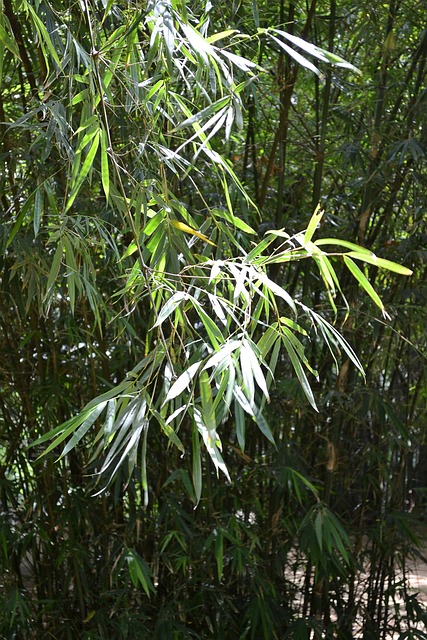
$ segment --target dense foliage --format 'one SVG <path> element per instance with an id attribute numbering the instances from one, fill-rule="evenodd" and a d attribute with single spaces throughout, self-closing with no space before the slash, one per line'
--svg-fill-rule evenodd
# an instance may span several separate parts
<path id="1" fill-rule="evenodd" d="M 422 549 L 422 509 L 427 477 L 425 437 L 426 169 L 426 99 L 427 27 L 424 4 L 325 2 L 244 1 L 227 3 L 168 0 L 134 3 L 3 0 L 0 18 L 0 304 L 2 365 L 0 369 L 0 594 L 0 634 L 5 638 L 354 638 L 422 638 L 425 613 L 421 600 L 407 586 L 407 561 Z"/>

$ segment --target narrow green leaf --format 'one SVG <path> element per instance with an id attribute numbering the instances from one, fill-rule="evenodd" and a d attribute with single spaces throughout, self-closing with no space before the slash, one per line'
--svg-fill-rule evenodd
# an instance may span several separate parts
<path id="1" fill-rule="evenodd" d="M 310 220 L 305 233 L 304 238 L 304 246 L 311 241 L 314 234 L 324 214 L 324 210 L 320 210 L 320 205 L 318 205 L 315 210 Z"/>
<path id="2" fill-rule="evenodd" d="M 288 305 L 293 311 L 294 315 L 296 315 L 296 308 L 294 299 L 290 295 L 284 288 L 277 284 L 272 280 L 268 277 L 266 273 L 259 271 L 259 279 L 261 283 L 271 291 L 273 295 L 282 298 Z"/>
<path id="3" fill-rule="evenodd" d="M 159 412 L 154 409 L 155 408 L 150 407 L 150 411 L 154 418 L 158 421 L 160 425 L 162 430 L 168 439 L 170 443 L 176 446 L 181 452 L 183 455 L 185 452 L 185 448 L 182 442 L 175 431 L 169 423 L 178 415 L 179 411 L 187 411 L 188 407 L 184 406 L 177 410 L 166 419 L 166 422 Z"/>
<path id="4" fill-rule="evenodd" d="M 200 367 L 202 361 L 198 361 L 187 368 L 178 378 L 170 388 L 164 401 L 164 404 L 173 399 L 177 397 L 186 389 L 187 389 Z"/>
<path id="5" fill-rule="evenodd" d="M 151 597 L 151 592 L 156 592 L 150 576 L 150 570 L 147 564 L 134 549 L 128 549 L 126 559 L 128 563 L 129 571 L 131 579 L 135 587 L 142 586 L 148 597 Z"/>
<path id="6" fill-rule="evenodd" d="M 248 400 L 251 406 L 254 404 L 255 398 L 255 391 L 253 370 L 251 365 L 252 361 L 250 357 L 250 348 L 243 342 L 240 351 L 240 361 L 243 385 L 243 389 Z"/>
<path id="7" fill-rule="evenodd" d="M 236 435 L 238 443 L 243 452 L 245 448 L 245 413 L 240 403 L 235 398 L 234 405 L 234 412 L 236 431 Z"/>
<path id="8" fill-rule="evenodd" d="M 342 335 L 326 320 L 323 317 L 299 302 L 300 305 L 311 319 L 316 329 L 321 331 L 327 345 L 338 366 L 334 352 L 334 348 L 337 349 L 342 348 L 350 359 L 364 376 L 364 369 L 359 359 L 354 351 Z"/>
<path id="9" fill-rule="evenodd" d="M 270 33 L 269 32 L 269 36 L 291 57 L 302 66 L 308 69 L 313 72 L 318 76 L 321 76 L 319 69 L 308 60 L 301 55 L 278 38 L 277 38 Z"/>
<path id="10" fill-rule="evenodd" d="M 344 254 L 344 261 L 349 270 L 363 288 L 382 311 L 384 312 L 384 306 L 379 296 L 376 292 L 371 284 L 365 275 L 361 270 L 354 262 L 351 258 Z"/>
<path id="11" fill-rule="evenodd" d="M 85 120 L 77 129 L 74 134 L 76 136 L 87 129 L 98 123 L 99 119 L 96 113 Z M 78 146 L 76 150 L 77 151 L 81 150 L 89 142 L 91 138 L 83 137 Z M 99 127 L 94 127 L 88 135 L 94 136 L 98 128 Z"/>
<path id="12" fill-rule="evenodd" d="M 238 384 L 234 384 L 233 389 L 233 394 L 235 398 L 239 403 L 244 411 L 253 417 L 254 417 L 254 410 L 240 386 Z"/>
<path id="13" fill-rule="evenodd" d="M 60 60 L 55 46 L 52 42 L 49 34 L 44 24 L 37 14 L 30 2 L 25 2 L 26 6 L 32 16 L 34 23 L 36 29 L 39 35 L 40 41 L 41 44 L 45 44 L 51 57 L 62 72 L 63 69 L 62 64 Z M 49 70 L 49 57 L 45 54 L 44 56 L 46 64 Z"/>
<path id="14" fill-rule="evenodd" d="M 89 89 L 85 88 L 87 89 L 84 89 L 80 92 L 73 96 L 72 100 L 71 101 L 71 106 L 74 106 L 86 100 L 90 94 Z"/>
<path id="15" fill-rule="evenodd" d="M 257 345 L 263 359 L 265 359 L 272 348 L 276 341 L 280 336 L 280 334 L 277 329 L 277 322 L 272 326 L 268 327 L 259 340 Z"/>
<path id="16" fill-rule="evenodd" d="M 205 423 L 208 429 L 212 431 L 216 429 L 216 423 L 214 406 L 213 405 L 212 392 L 210 384 L 209 377 L 206 371 L 202 371 L 199 377 L 199 386 L 201 398 L 203 417 Z"/>
<path id="17" fill-rule="evenodd" d="M 40 186 L 35 192 L 34 209 L 34 217 L 33 221 L 34 231 L 34 236 L 37 237 L 40 227 L 41 218 L 43 211 L 43 194 Z"/>
<path id="18" fill-rule="evenodd" d="M 195 28 L 188 24 L 181 24 L 181 27 L 186 36 L 193 51 L 202 58 L 204 63 L 208 64 L 209 62 L 208 55 L 213 58 L 217 58 L 215 50 Z"/>
<path id="19" fill-rule="evenodd" d="M 4 27 L 0 22 L 0 40 L 3 45 L 14 55 L 16 59 L 20 60 L 21 58 L 20 54 L 19 49 L 15 41 L 8 34 L 4 28 Z"/>
<path id="20" fill-rule="evenodd" d="M 255 420 L 260 430 L 267 439 L 275 446 L 276 446 L 275 440 L 270 428 L 264 416 L 260 410 L 256 407 L 254 407 L 254 414 Z"/>
<path id="21" fill-rule="evenodd" d="M 179 124 L 175 131 L 178 131 L 188 126 L 198 123 L 206 118 L 210 117 L 213 114 L 219 114 L 217 112 L 223 113 L 230 101 L 230 98 L 227 96 L 220 99 L 214 102 L 204 109 L 197 113 L 192 115 Z"/>
<path id="22" fill-rule="evenodd" d="M 138 246 L 136 242 L 134 241 L 133 240 L 127 248 L 124 254 L 121 256 L 120 261 L 121 262 L 127 258 L 128 257 L 132 255 L 138 250 Z"/>
<path id="23" fill-rule="evenodd" d="M 298 355 L 295 351 L 293 345 L 285 335 L 282 335 L 282 342 L 285 347 L 287 351 L 296 374 L 305 394 L 311 405 L 316 411 L 318 411 L 312 390 Z"/>
<path id="24" fill-rule="evenodd" d="M 112 398 L 107 401 L 107 408 L 105 420 L 102 430 L 106 443 L 107 442 L 112 432 L 116 410 L 116 399 Z"/>
<path id="25" fill-rule="evenodd" d="M 4 60 L 5 48 L 4 44 L 0 41 L 0 86 L 4 85 L 3 84 L 3 70 Z"/>
<path id="26" fill-rule="evenodd" d="M 24 221 L 27 214 L 30 210 L 33 205 L 33 198 L 31 194 L 22 207 L 20 212 L 14 223 L 11 231 L 7 240 L 6 249 L 12 243 L 17 233 L 20 229 Z"/>
<path id="27" fill-rule="evenodd" d="M 59 242 L 53 258 L 52 263 L 47 282 L 46 287 L 46 292 L 45 297 L 48 296 L 58 276 L 61 264 L 64 247 L 62 243 L 63 242 Z"/>
<path id="28" fill-rule="evenodd" d="M 143 228 L 143 233 L 148 236 L 151 236 L 165 218 L 166 213 L 164 209 L 155 214 L 150 220 Z"/>
<path id="29" fill-rule="evenodd" d="M 59 432 L 59 434 L 47 448 L 43 452 L 40 457 L 44 456 L 54 449 L 60 444 L 82 425 L 85 421 L 92 413 L 93 409 L 85 409 L 76 416 L 65 422 L 35 441 L 32 445 L 33 446 L 44 443 L 46 440 L 50 439 Z"/>
<path id="30" fill-rule="evenodd" d="M 126 379 L 108 391 L 96 397 L 92 400 L 86 405 L 85 409 L 90 409 L 97 405 L 101 402 L 110 400 L 117 397 L 121 394 L 128 393 L 133 384 L 132 380 Z"/>
<path id="31" fill-rule="evenodd" d="M 206 39 L 207 44 L 212 44 L 218 40 L 227 38 L 232 35 L 239 32 L 235 29 L 230 29 L 220 32 L 216 33 Z"/>
<path id="32" fill-rule="evenodd" d="M 352 258 L 362 261 L 368 262 L 369 264 L 395 272 L 401 275 L 411 276 L 413 272 L 408 268 L 392 261 L 378 257 L 371 251 L 354 243 L 345 240 L 330 238 L 323 238 L 315 241 L 314 243 L 316 246 L 329 245 L 333 245 L 347 248 L 351 250 L 347 255 Z"/>
<path id="33" fill-rule="evenodd" d="M 86 177 L 92 168 L 95 157 L 98 149 L 100 138 L 101 131 L 98 129 L 94 137 L 90 148 L 84 162 L 76 179 L 74 183 L 72 188 L 72 192 L 65 208 L 66 213 L 71 207 Z"/>
<path id="34" fill-rule="evenodd" d="M 213 402 L 213 410 L 216 414 L 218 412 L 219 416 L 217 420 L 218 425 L 227 415 L 229 410 L 229 406 L 227 403 L 227 398 L 226 391 L 227 391 L 230 378 L 230 364 L 232 363 L 232 359 L 230 357 L 227 362 L 229 366 L 221 372 L 221 381 L 219 387 L 217 385 L 216 391 L 215 398 Z"/>
<path id="35" fill-rule="evenodd" d="M 104 128 L 101 131 L 101 178 L 104 192 L 107 203 L 109 199 L 110 183 L 108 155 L 107 149 L 108 145 L 107 133 Z"/>
<path id="36" fill-rule="evenodd" d="M 144 424 L 141 451 L 141 484 L 144 494 L 144 506 L 147 507 L 148 505 L 148 492 L 147 469 L 146 459 L 147 447 L 147 438 L 148 432 L 149 422 L 147 419 Z"/>
<path id="37" fill-rule="evenodd" d="M 140 423 L 135 425 L 130 432 L 129 436 L 123 443 L 123 445 L 117 448 L 117 454 L 121 453 L 119 458 L 117 458 L 116 454 L 107 460 L 100 471 L 99 476 L 108 471 L 109 478 L 108 479 L 108 484 L 112 481 L 119 468 L 120 468 L 127 456 L 135 456 L 134 450 L 138 447 L 141 438 L 148 423 L 145 419 Z"/>
<path id="38" fill-rule="evenodd" d="M 184 292 L 179 291 L 179 292 L 174 293 L 171 297 L 162 308 L 153 327 L 154 328 L 161 325 L 175 310 L 183 300 L 188 300 L 188 295 Z"/>
<path id="39" fill-rule="evenodd" d="M 314 485 L 308 480 L 309 479 L 296 470 L 291 468 L 287 468 L 288 472 L 293 476 L 302 484 L 313 493 L 313 494 L 317 499 L 318 495 L 318 491 Z"/>
<path id="40" fill-rule="evenodd" d="M 102 412 L 107 404 L 106 402 L 103 402 L 93 409 L 91 414 L 87 417 L 83 423 L 74 433 L 72 437 L 63 450 L 58 460 L 62 459 L 68 453 L 73 449 L 74 449 L 79 442 L 84 436 L 91 427 Z"/>
<path id="41" fill-rule="evenodd" d="M 240 218 L 232 213 L 231 211 L 223 209 L 213 209 L 211 213 L 215 216 L 218 216 L 224 219 L 231 224 L 237 228 L 243 231 L 252 235 L 256 235 L 256 231 Z"/>
<path id="42" fill-rule="evenodd" d="M 241 56 L 235 54 L 223 48 L 218 51 L 223 56 L 224 56 L 234 65 L 246 73 L 250 72 L 253 68 L 254 70 L 258 64 Z"/>
<path id="43" fill-rule="evenodd" d="M 341 246 L 357 252 L 364 255 L 371 255 L 372 253 L 371 251 L 354 243 L 344 240 L 333 238 L 322 238 L 315 241 L 314 242 L 315 245 L 318 246 L 328 245 Z"/>
<path id="44" fill-rule="evenodd" d="M 284 30 L 274 30 L 274 31 L 307 53 L 325 62 L 349 69 L 358 74 L 361 74 L 361 71 L 353 65 L 349 63 L 339 56 L 306 41 L 298 37 L 283 31 Z"/>
<path id="45" fill-rule="evenodd" d="M 207 294 L 213 310 L 219 321 L 225 326 L 227 326 L 227 317 L 224 311 L 223 307 L 219 301 L 219 297 L 208 292 Z"/>
<path id="46" fill-rule="evenodd" d="M 71 310 L 74 314 L 75 302 L 75 293 L 76 285 L 81 291 L 82 287 L 81 282 L 78 272 L 78 269 L 74 253 L 74 248 L 68 236 L 64 234 L 63 240 L 65 252 L 65 260 L 67 268 L 67 284 Z"/>
<path id="47" fill-rule="evenodd" d="M 201 462 L 200 439 L 199 433 L 196 424 L 193 424 L 192 431 L 192 476 L 195 494 L 196 498 L 196 507 L 199 502 L 201 497 L 202 487 L 202 467 Z"/>
<path id="48" fill-rule="evenodd" d="M 372 253 L 368 256 L 358 251 L 356 252 L 350 252 L 348 256 L 355 259 L 363 261 L 378 267 L 383 268 L 401 275 L 410 276 L 414 272 L 408 268 L 387 259 L 379 258 L 374 254 Z"/>
<path id="49" fill-rule="evenodd" d="M 224 338 L 223 334 L 217 325 L 206 313 L 198 302 L 194 299 L 192 299 L 197 312 L 205 328 L 212 345 L 215 350 L 220 350 L 220 345 L 224 343 Z"/>

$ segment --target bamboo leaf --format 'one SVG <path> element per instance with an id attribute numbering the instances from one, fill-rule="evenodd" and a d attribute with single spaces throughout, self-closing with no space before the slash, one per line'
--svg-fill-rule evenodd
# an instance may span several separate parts
<path id="1" fill-rule="evenodd" d="M 358 266 L 354 262 L 348 255 L 344 255 L 344 261 L 349 270 L 363 288 L 382 311 L 384 313 L 385 311 L 384 306 L 379 296 L 374 289 L 367 278 Z"/>
<path id="2" fill-rule="evenodd" d="M 143 433 L 141 449 L 141 485 L 143 490 L 144 496 L 144 507 L 148 507 L 148 492 L 147 469 L 146 457 L 147 455 L 147 441 L 149 422 L 146 420 L 143 427 Z M 131 473 L 131 469 L 129 469 L 129 474 Z"/>
<path id="3" fill-rule="evenodd" d="M 192 476 L 194 489 L 196 500 L 195 506 L 197 506 L 199 502 L 201 497 L 202 487 L 202 467 L 201 462 L 200 439 L 199 433 L 196 425 L 194 423 L 192 430 Z"/>
<path id="4" fill-rule="evenodd" d="M 202 436 L 206 449 L 218 473 L 220 471 L 225 475 L 229 482 L 231 482 L 228 470 L 221 455 L 219 448 L 221 445 L 219 438 L 215 430 L 208 429 L 206 425 L 199 409 L 195 408 L 194 411 L 194 416 L 197 427 Z"/>
<path id="5" fill-rule="evenodd" d="M 97 130 L 97 127 L 93 128 L 92 125 L 98 124 L 99 118 L 97 114 L 94 114 L 88 118 L 79 126 L 74 135 L 77 136 L 84 131 L 90 127 L 92 131 L 85 135 L 80 141 L 76 151 L 77 152 L 84 148 L 96 134 Z M 90 136 L 92 137 L 86 137 L 86 135 Z"/>
<path id="6" fill-rule="evenodd" d="M 295 351 L 293 346 L 287 336 L 282 335 L 282 342 L 289 356 L 294 369 L 296 374 L 305 394 L 311 405 L 316 411 L 318 411 L 312 390 L 307 378 L 307 377 L 301 364 L 300 358 Z"/>
<path id="7" fill-rule="evenodd" d="M 161 325 L 175 310 L 181 303 L 183 301 L 188 299 L 187 293 L 179 291 L 173 294 L 165 304 L 158 315 L 156 322 L 153 326 L 153 328 Z"/>
<path id="8" fill-rule="evenodd" d="M 255 62 L 251 61 L 246 58 L 237 55 L 223 48 L 220 51 L 221 55 L 225 56 L 232 64 L 236 66 L 243 71 L 247 73 L 252 69 L 254 69 L 258 66 Z"/>
<path id="9" fill-rule="evenodd" d="M 95 409 L 91 408 L 91 409 L 86 408 L 76 416 L 58 426 L 33 442 L 31 446 L 36 446 L 45 442 L 50 439 L 55 438 L 39 457 L 42 457 L 46 455 L 60 444 L 79 428 L 89 418 Z"/>
<path id="10" fill-rule="evenodd" d="M 46 291 L 45 298 L 48 296 L 52 288 L 58 277 L 59 272 L 61 264 L 64 247 L 61 241 L 58 245 L 54 255 L 46 286 Z"/>
<path id="11" fill-rule="evenodd" d="M 253 405 L 255 400 L 255 396 L 254 377 L 252 367 L 252 361 L 250 355 L 250 348 L 243 342 L 240 351 L 240 359 L 243 387 L 246 396 L 251 406 Z"/>
<path id="12" fill-rule="evenodd" d="M 334 245 L 350 249 L 350 253 L 346 254 L 350 257 L 358 260 L 367 262 L 372 265 L 392 271 L 401 275 L 411 276 L 413 272 L 412 270 L 404 266 L 389 260 L 378 257 L 371 251 L 354 243 L 345 240 L 330 238 L 322 238 L 314 242 L 315 246 Z"/>
<path id="13" fill-rule="evenodd" d="M 129 572 L 132 581 L 135 587 L 141 585 L 148 597 L 151 597 L 151 592 L 155 592 L 155 589 L 151 579 L 149 566 L 147 564 L 134 549 L 128 549 L 126 555 L 126 560 L 128 564 Z"/>
<path id="14" fill-rule="evenodd" d="M 234 403 L 234 412 L 236 431 L 236 435 L 238 443 L 243 452 L 245 448 L 245 413 L 240 403 L 236 399 Z"/>
<path id="15" fill-rule="evenodd" d="M 237 228 L 241 230 L 246 233 L 252 234 L 253 236 L 257 232 L 244 221 L 232 213 L 231 211 L 223 209 L 213 209 L 213 215 L 219 216 Z"/>
<path id="16" fill-rule="evenodd" d="M 339 56 L 306 41 L 298 37 L 281 30 L 274 29 L 274 31 L 307 53 L 325 62 L 328 62 L 337 66 L 347 68 L 360 75 L 361 71 L 353 65 L 349 63 Z"/>
<path id="17" fill-rule="evenodd" d="M 318 76 L 322 76 L 319 70 L 316 66 L 293 49 L 287 45 L 281 40 L 270 33 L 268 35 L 291 57 L 302 66 L 308 69 L 313 72 Z"/>
<path id="18" fill-rule="evenodd" d="M 108 144 L 107 135 L 103 128 L 101 131 L 101 178 L 105 197 L 108 203 L 110 187 L 109 182 L 110 180 L 109 173 L 108 151 L 107 153 Z"/>
<path id="19" fill-rule="evenodd" d="M 230 340 L 221 346 L 221 348 L 208 359 L 203 368 L 205 370 L 211 367 L 218 367 L 222 363 L 227 361 L 230 354 L 242 345 L 240 340 Z"/>
<path id="20" fill-rule="evenodd" d="M 188 367 L 178 378 L 170 388 L 165 399 L 164 404 L 180 395 L 184 390 L 188 388 L 191 382 L 195 376 L 201 365 L 201 360 Z"/>
<path id="21" fill-rule="evenodd" d="M 65 208 L 66 213 L 71 207 L 85 179 L 93 167 L 93 163 L 97 152 L 101 135 L 101 131 L 98 129 L 95 134 L 89 150 L 86 157 L 84 162 L 76 179 L 73 185 L 73 189 L 69 199 Z"/>
<path id="22" fill-rule="evenodd" d="M 204 63 L 209 64 L 208 55 L 213 58 L 217 58 L 214 47 L 208 43 L 199 32 L 190 25 L 186 24 L 182 24 L 181 27 L 187 38 L 191 47 L 195 53 L 199 55 L 203 59 Z"/>
<path id="23" fill-rule="evenodd" d="M 230 97 L 223 97 L 209 105 L 209 106 L 185 119 L 184 121 L 180 123 L 176 129 L 178 131 L 188 126 L 190 126 L 200 122 L 211 116 L 212 114 L 223 113 L 224 109 L 228 107 L 230 101 Z"/>
<path id="24" fill-rule="evenodd" d="M 210 384 L 209 377 L 206 371 L 202 371 L 199 377 L 199 386 L 202 406 L 203 418 L 208 430 L 213 431 L 216 429 L 215 409 L 213 405 L 212 392 Z"/>
<path id="25" fill-rule="evenodd" d="M 283 299 L 288 305 L 292 310 L 296 316 L 296 308 L 294 299 L 290 295 L 284 288 L 277 284 L 272 280 L 263 272 L 259 272 L 258 277 L 261 283 L 265 285 L 273 294 L 273 295 Z"/>
<path id="26" fill-rule="evenodd" d="M 254 409 L 254 417 L 257 424 L 260 430 L 267 439 L 275 446 L 276 446 L 275 440 L 270 428 L 265 418 L 260 410 L 256 406 Z"/>
<path id="27" fill-rule="evenodd" d="M 210 341 L 213 347 L 217 351 L 219 351 L 220 347 L 224 342 L 224 336 L 223 334 L 217 325 L 207 314 L 203 309 L 201 305 L 193 298 L 192 300 L 198 314 L 201 320 L 208 335 Z"/>
<path id="28" fill-rule="evenodd" d="M 304 246 L 308 244 L 311 240 L 324 214 L 324 210 L 320 210 L 320 205 L 318 205 L 311 218 L 306 230 L 304 237 Z"/>
<path id="29" fill-rule="evenodd" d="M 371 251 L 352 242 L 340 239 L 332 238 L 322 238 L 315 241 L 314 242 L 315 245 L 318 246 L 328 245 L 341 246 L 357 252 L 364 255 L 371 255 L 372 253 Z"/>
<path id="30" fill-rule="evenodd" d="M 40 187 L 35 191 L 34 208 L 34 217 L 33 221 L 34 231 L 34 236 L 37 237 L 40 227 L 41 218 L 43 211 L 43 194 Z"/>
<path id="31" fill-rule="evenodd" d="M 49 34 L 44 24 L 37 14 L 31 3 L 25 2 L 26 7 L 31 14 L 36 29 L 39 35 L 40 41 L 41 44 L 45 44 L 51 57 L 55 62 L 58 67 L 62 72 L 63 69 L 62 64 L 59 58 L 56 48 L 52 42 Z M 49 68 L 49 56 L 44 55 L 45 61 L 48 68 Z"/>
<path id="32" fill-rule="evenodd" d="M 63 450 L 61 454 L 58 459 L 62 459 L 68 453 L 73 449 L 74 449 L 90 428 L 94 424 L 96 420 L 103 411 L 107 403 L 102 401 L 98 406 L 93 408 L 91 413 L 85 420 L 82 424 L 74 433 L 72 437 Z"/>
<path id="33" fill-rule="evenodd" d="M 206 42 L 209 44 L 213 44 L 213 43 L 218 41 L 219 40 L 227 38 L 234 34 L 239 32 L 235 29 L 228 29 L 221 32 L 219 32 L 210 36 L 206 38 Z"/>
<path id="34" fill-rule="evenodd" d="M 368 256 L 358 251 L 348 253 L 348 257 L 364 261 L 377 267 L 386 269 L 393 272 L 403 275 L 409 276 L 413 274 L 412 270 L 399 264 L 392 261 L 377 257 L 376 255 L 372 253 Z"/>
<path id="35" fill-rule="evenodd" d="M 216 246 L 214 242 L 209 239 L 203 234 L 194 229 L 185 223 L 177 220 L 172 219 L 170 222 L 172 226 L 186 233 L 188 233 L 201 239 L 211 245 Z"/>
<path id="36" fill-rule="evenodd" d="M 19 49 L 15 41 L 9 36 L 4 27 L 0 22 L 0 42 L 14 55 L 16 59 L 20 60 L 21 58 L 20 54 Z"/>

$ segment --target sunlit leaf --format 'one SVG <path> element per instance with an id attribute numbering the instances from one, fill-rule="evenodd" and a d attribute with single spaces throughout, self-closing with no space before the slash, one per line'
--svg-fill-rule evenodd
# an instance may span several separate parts
<path id="1" fill-rule="evenodd" d="M 110 188 L 109 184 L 110 180 L 109 173 L 109 166 L 108 155 L 107 151 L 108 145 L 107 135 L 104 129 L 102 129 L 101 134 L 101 178 L 105 196 L 105 197 L 108 202 Z"/>
<path id="2" fill-rule="evenodd" d="M 384 313 L 384 306 L 379 296 L 374 289 L 363 272 L 360 269 L 348 255 L 344 255 L 344 261 L 349 270 L 363 288 L 373 300 Z"/>
<path id="3" fill-rule="evenodd" d="M 93 167 L 93 163 L 98 149 L 100 138 L 101 131 L 97 130 L 94 136 L 89 150 L 82 166 L 79 172 L 73 185 L 73 190 L 68 201 L 66 206 L 65 211 L 68 211 L 71 207 L 85 179 Z"/>
<path id="4" fill-rule="evenodd" d="M 314 234 L 319 225 L 320 222 L 324 214 L 324 211 L 320 209 L 320 205 L 318 205 L 311 218 L 305 232 L 304 239 L 304 246 L 311 241 Z"/>
<path id="5" fill-rule="evenodd" d="M 158 316 L 154 327 L 160 326 L 175 310 L 181 303 L 182 301 L 186 300 L 188 296 L 184 292 L 178 291 L 172 295 L 162 308 Z"/>
<path id="6" fill-rule="evenodd" d="M 183 232 L 188 233 L 201 239 L 211 245 L 216 246 L 212 241 L 203 234 L 192 228 L 188 225 L 180 221 L 171 219 L 170 223 L 176 228 Z"/>
<path id="7" fill-rule="evenodd" d="M 180 395 L 190 384 L 200 367 L 201 363 L 200 361 L 189 366 L 187 370 L 182 373 L 174 383 L 169 390 L 165 399 L 165 403 L 176 397 Z"/>

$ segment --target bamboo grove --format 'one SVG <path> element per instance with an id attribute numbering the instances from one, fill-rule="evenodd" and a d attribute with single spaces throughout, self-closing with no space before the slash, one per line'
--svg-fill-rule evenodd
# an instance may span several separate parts
<path id="1" fill-rule="evenodd" d="M 408 581 L 412 561 L 423 556 L 427 478 L 425 326 L 426 284 L 427 23 L 424 3 L 272 0 L 118 2 L 1 0 L 0 25 L 0 595 L 0 636 L 7 639 L 272 639 L 427 638 L 425 605 Z"/>

